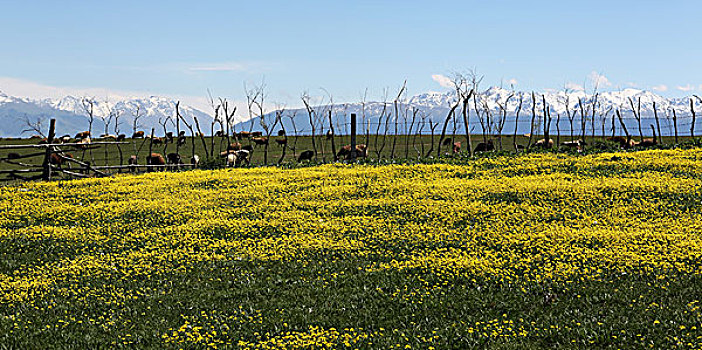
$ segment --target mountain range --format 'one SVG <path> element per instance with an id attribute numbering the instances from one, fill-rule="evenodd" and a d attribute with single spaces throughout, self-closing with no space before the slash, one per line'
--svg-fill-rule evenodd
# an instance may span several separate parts
<path id="1" fill-rule="evenodd" d="M 702 101 L 693 96 L 680 98 L 667 98 L 649 91 L 630 89 L 602 92 L 596 95 L 595 133 L 601 133 L 603 120 L 605 124 L 606 134 L 610 132 L 614 111 L 619 110 L 630 132 L 635 135 L 638 131 L 629 99 L 633 100 L 636 108 L 640 100 L 643 129 L 649 130 L 648 125 L 655 123 L 653 109 L 654 101 L 660 118 L 661 132 L 666 135 L 672 134 L 672 111 L 675 110 L 679 129 L 682 135 L 689 133 L 691 118 L 690 100 L 693 100 L 696 113 L 702 112 Z M 35 132 L 22 132 L 28 128 L 26 121 L 35 122 L 42 119 L 44 127 L 48 129 L 48 118 L 57 118 L 57 134 L 69 134 L 88 129 L 88 119 L 82 97 L 68 96 L 56 99 L 33 99 L 11 96 L 0 92 L 0 137 L 27 137 Z M 94 134 L 104 133 L 103 117 L 108 117 L 111 111 L 119 111 L 119 133 L 131 134 L 134 117 L 138 109 L 140 114 L 138 129 L 148 131 L 154 127 L 157 135 L 163 134 L 163 128 L 158 122 L 175 115 L 175 100 L 165 97 L 152 96 L 108 101 L 94 100 Z M 395 108 L 393 100 L 384 102 L 350 103 L 313 106 L 313 119 L 317 133 L 326 131 L 329 125 L 328 114 L 331 109 L 336 134 L 349 133 L 350 114 L 354 113 L 358 115 L 359 132 L 384 132 L 385 124 L 377 125 L 383 110 L 390 115 L 390 121 L 395 119 Z M 491 87 L 477 95 L 478 108 L 484 116 L 487 110 L 493 118 L 504 113 L 507 117 L 502 131 L 511 134 L 515 127 L 515 116 L 522 97 L 522 105 L 517 130 L 520 134 L 529 132 L 532 112 L 532 97 L 530 92 L 518 92 L 498 87 Z M 415 128 L 422 127 L 422 132 L 427 133 L 431 130 L 428 121 L 439 124 L 438 133 L 450 107 L 457 101 L 456 92 L 427 92 L 412 96 L 398 102 L 399 121 L 398 132 L 404 132 L 411 121 L 413 108 L 417 110 Z M 581 90 L 567 91 L 548 90 L 536 95 L 535 110 L 540 119 L 543 112 L 544 97 L 553 121 L 551 128 L 552 134 L 556 129 L 555 121 L 560 114 L 559 129 L 569 130 L 568 112 L 579 130 L 581 102 L 586 115 L 590 115 L 595 96 Z M 296 129 L 298 133 L 307 134 L 311 132 L 310 119 L 306 109 L 299 108 L 284 111 L 283 125 L 289 134 Z M 207 135 L 212 115 L 181 103 L 180 113 L 190 122 L 196 117 Z M 262 130 L 261 118 L 257 117 L 235 125 L 236 130 Z M 470 102 L 470 124 L 472 132 L 478 133 L 483 130 L 475 111 L 475 101 Z M 275 110 L 263 116 L 263 121 L 270 125 L 274 119 Z M 116 134 L 113 120 L 107 133 Z M 394 133 L 394 123 L 390 123 L 388 133 Z M 457 118 L 458 128 L 462 130 L 462 118 Z M 588 122 L 587 130 L 592 130 L 592 125 Z M 169 124 L 167 129 L 174 130 L 174 126 Z M 618 130 L 620 124 L 614 120 Z M 538 125 L 535 132 L 540 130 Z"/>

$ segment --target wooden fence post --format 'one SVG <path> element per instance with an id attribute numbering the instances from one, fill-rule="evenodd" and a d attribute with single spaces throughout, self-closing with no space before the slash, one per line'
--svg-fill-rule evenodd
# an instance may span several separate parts
<path id="1" fill-rule="evenodd" d="M 51 164 L 50 160 L 52 152 L 52 146 L 47 146 L 45 150 L 45 154 L 42 166 L 43 166 L 42 180 L 49 181 L 51 178 Z M 52 144 L 55 136 L 55 126 L 56 120 L 51 118 L 50 122 L 49 133 L 47 139 L 47 144 Z"/>
<path id="2" fill-rule="evenodd" d="M 351 152 L 350 156 L 353 161 L 356 157 L 356 127 L 357 122 L 356 120 L 357 118 L 355 113 L 351 113 L 351 129 L 350 127 L 351 133 L 351 145 L 350 143 L 351 148 Z"/>

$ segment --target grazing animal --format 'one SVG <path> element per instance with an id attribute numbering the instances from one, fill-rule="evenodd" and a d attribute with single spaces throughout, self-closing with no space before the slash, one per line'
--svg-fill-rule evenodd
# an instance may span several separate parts
<path id="1" fill-rule="evenodd" d="M 157 153 L 152 153 L 146 157 L 146 164 L 149 165 L 153 165 L 164 166 L 166 165 L 166 161 L 161 154 Z"/>
<path id="2" fill-rule="evenodd" d="M 136 166 L 138 163 L 138 159 L 136 155 L 131 155 L 128 160 L 128 161 L 130 172 L 135 172 L 136 170 Z"/>
<path id="3" fill-rule="evenodd" d="M 617 143 L 623 148 L 627 148 L 630 144 L 630 139 L 629 141 L 626 137 L 620 136 L 616 136 L 612 137 L 608 137 L 607 140 L 612 142 Z"/>
<path id="4" fill-rule="evenodd" d="M 215 132 L 215 137 L 223 137 L 224 135 L 223 131 L 221 130 Z"/>
<path id="5" fill-rule="evenodd" d="M 104 134 L 100 136 L 102 139 L 109 140 L 117 140 L 117 136 L 110 134 Z"/>
<path id="6" fill-rule="evenodd" d="M 268 145 L 269 143 L 269 141 L 267 137 L 253 137 L 252 140 L 256 145 Z"/>
<path id="7" fill-rule="evenodd" d="M 192 156 L 190 160 L 190 164 L 194 165 L 193 166 L 193 168 L 197 168 L 199 165 L 200 161 L 200 157 L 196 154 Z"/>
<path id="8" fill-rule="evenodd" d="M 250 152 L 248 153 L 252 153 L 253 151 L 253 146 L 251 145 L 246 145 L 242 146 L 241 150 L 246 150 Z"/>
<path id="9" fill-rule="evenodd" d="M 453 143 L 453 150 L 452 148 L 453 153 L 459 153 L 461 149 L 461 142 L 459 141 Z"/>
<path id="10" fill-rule="evenodd" d="M 235 164 L 237 160 L 237 158 L 236 154 L 232 153 L 228 153 L 226 156 L 226 166 L 229 167 L 233 167 Z"/>
<path id="11" fill-rule="evenodd" d="M 287 144 L 287 138 L 283 138 L 281 139 L 275 139 L 275 142 L 282 147 L 283 146 Z"/>
<path id="12" fill-rule="evenodd" d="M 176 165 L 182 164 L 181 156 L 177 153 L 168 153 L 166 157 L 168 165 L 169 164 L 178 164 Z"/>
<path id="13" fill-rule="evenodd" d="M 255 131 L 257 132 L 253 132 L 249 135 L 251 135 L 251 137 L 261 137 L 263 135 L 261 131 Z"/>
<path id="14" fill-rule="evenodd" d="M 227 151 L 237 151 L 242 149 L 242 145 L 239 143 L 232 143 L 227 146 Z"/>
<path id="15" fill-rule="evenodd" d="M 553 147 L 554 143 L 554 141 L 553 140 L 549 138 L 547 142 L 545 139 L 541 139 L 535 142 L 534 146 L 536 146 L 549 149 Z"/>
<path id="16" fill-rule="evenodd" d="M 71 139 L 70 135 L 64 135 L 59 139 L 64 143 L 68 143 L 72 140 Z"/>
<path id="17" fill-rule="evenodd" d="M 640 142 L 636 144 L 636 146 L 641 147 L 652 147 L 656 145 L 657 145 L 657 137 L 655 129 L 652 124 L 651 127 L 653 134 L 653 138 L 646 138 L 644 139 Z"/>
<path id="18" fill-rule="evenodd" d="M 246 131 L 241 131 L 243 132 L 239 132 L 238 135 L 239 138 L 249 138 L 251 137 L 251 133 L 250 133 Z"/>
<path id="19" fill-rule="evenodd" d="M 487 140 L 487 142 L 482 142 L 477 145 L 474 151 L 475 153 L 493 151 L 495 148 L 492 140 Z"/>
<path id="20" fill-rule="evenodd" d="M 186 137 L 184 136 L 179 136 L 177 142 L 178 145 L 181 146 L 185 145 L 186 143 Z"/>
<path id="21" fill-rule="evenodd" d="M 124 141 L 126 139 L 126 135 L 124 134 L 119 134 L 117 137 L 117 141 Z"/>
<path id="22" fill-rule="evenodd" d="M 278 136 L 283 137 L 281 136 L 286 136 L 286 135 L 285 131 L 281 129 L 281 131 L 280 129 L 277 133 Z"/>
<path id="23" fill-rule="evenodd" d="M 197 134 L 196 132 L 196 136 L 200 137 L 204 137 L 204 134 L 202 132 L 198 132 Z"/>
<path id="24" fill-rule="evenodd" d="M 578 140 L 562 142 L 561 145 L 568 148 L 575 148 L 580 151 L 583 149 L 586 144 L 583 140 L 579 139 Z"/>
<path id="25" fill-rule="evenodd" d="M 155 145 L 160 145 L 164 143 L 164 139 L 159 137 L 155 137 L 152 139 L 152 143 Z"/>
<path id="26" fill-rule="evenodd" d="M 311 161 L 314 155 L 314 151 L 310 150 L 306 150 L 306 151 L 301 152 L 298 158 L 298 162 L 303 162 L 301 161 L 305 160 Z"/>
<path id="27" fill-rule="evenodd" d="M 447 138 L 443 140 L 442 146 L 447 146 L 451 145 L 452 141 L 452 139 L 451 138 Z"/>
<path id="28" fill-rule="evenodd" d="M 29 137 L 31 138 L 29 139 L 40 139 L 43 137 L 39 135 L 33 135 Z"/>
<path id="29" fill-rule="evenodd" d="M 167 132 L 165 135 L 165 142 L 168 143 L 173 143 L 174 139 L 174 137 L 173 132 Z"/>
<path id="30" fill-rule="evenodd" d="M 90 131 L 84 131 L 76 134 L 75 139 L 82 139 L 87 138 L 92 135 L 91 134 Z"/>
<path id="31" fill-rule="evenodd" d="M 249 155 L 250 157 L 250 152 L 247 150 L 242 150 L 236 151 L 236 165 L 240 165 L 242 162 L 246 162 L 247 165 L 250 165 L 250 160 Z"/>
<path id="32" fill-rule="evenodd" d="M 41 139 L 38 143 L 39 144 L 48 144 L 48 139 L 46 138 Z"/>
<path id="33" fill-rule="evenodd" d="M 65 163 L 68 162 L 63 158 L 69 158 L 73 159 L 74 158 L 72 154 L 70 153 L 64 153 L 62 154 L 62 158 L 59 154 L 53 153 L 51 153 L 50 158 L 49 160 L 50 164 L 55 165 L 59 167 Z"/>
<path id="34" fill-rule="evenodd" d="M 78 147 L 82 149 L 87 149 L 88 145 L 92 142 L 91 141 L 90 137 L 87 137 L 80 139 L 77 143 L 82 145 L 78 146 Z"/>
<path id="35" fill-rule="evenodd" d="M 144 131 L 135 131 L 137 132 L 133 133 L 132 138 L 143 138 L 144 136 Z"/>
<path id="36" fill-rule="evenodd" d="M 356 158 L 363 158 L 367 157 L 367 146 L 364 144 L 357 144 L 353 153 Z M 352 156 L 351 145 L 346 145 L 341 147 L 336 156 L 340 158 L 343 157 L 349 160 Z"/>
<path id="37" fill-rule="evenodd" d="M 13 153 L 8 153 L 6 159 L 18 159 L 22 156 L 18 153 L 12 152 Z"/>
<path id="38" fill-rule="evenodd" d="M 334 135 L 332 131 L 330 130 L 329 129 L 326 133 L 326 138 L 327 140 L 331 140 L 332 139 Z"/>

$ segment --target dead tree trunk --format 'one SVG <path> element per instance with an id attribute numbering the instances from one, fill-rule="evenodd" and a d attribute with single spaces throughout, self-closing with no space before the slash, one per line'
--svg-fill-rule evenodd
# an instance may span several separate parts
<path id="1" fill-rule="evenodd" d="M 527 148 L 528 149 L 530 148 L 532 143 L 533 137 L 534 128 L 534 124 L 536 117 L 536 103 L 535 94 L 532 90 L 532 115 L 530 127 L 529 138 Z"/>
<path id="2" fill-rule="evenodd" d="M 448 125 L 455 113 L 455 111 L 458 106 L 458 101 L 450 110 L 445 120 L 437 149 L 437 156 L 438 158 L 441 154 L 441 150 L 442 144 L 443 143 Z"/>

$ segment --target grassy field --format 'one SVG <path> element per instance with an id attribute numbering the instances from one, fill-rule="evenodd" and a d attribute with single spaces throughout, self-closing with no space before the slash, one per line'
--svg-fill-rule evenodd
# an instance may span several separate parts
<path id="1" fill-rule="evenodd" d="M 414 136 L 397 136 L 377 137 L 372 135 L 367 139 L 366 135 L 360 135 L 357 142 L 369 145 L 369 159 L 390 159 L 392 155 L 392 146 L 395 142 L 394 159 L 405 159 L 414 160 L 427 155 L 432 148 L 432 140 L 430 135 Z M 88 161 L 97 166 L 112 165 L 126 165 L 129 155 L 137 155 L 140 164 L 145 164 L 145 158 L 149 152 L 149 142 L 142 139 L 126 139 L 127 144 L 118 147 L 114 145 L 103 146 L 89 151 L 84 151 L 71 147 L 62 148 L 79 160 Z M 224 159 L 218 156 L 219 152 L 226 149 L 226 138 L 213 138 L 206 137 L 204 147 L 200 139 L 187 138 L 186 144 L 178 148 L 174 144 L 154 145 L 152 151 L 164 155 L 178 151 L 186 163 L 193 154 L 197 154 L 208 168 L 220 167 L 224 165 Z M 251 165 L 297 164 L 297 158 L 302 151 L 313 149 L 311 136 L 294 137 L 290 136 L 283 158 L 283 148 L 273 141 L 278 137 L 271 137 L 267 162 L 264 162 L 264 146 L 257 146 L 247 139 L 240 142 L 244 145 L 250 144 L 255 147 L 251 161 Z M 318 155 L 314 162 L 319 164 L 334 161 L 331 142 L 322 136 L 316 139 Z M 0 139 L 0 145 L 27 144 L 37 144 L 37 139 Z M 513 139 L 511 135 L 505 135 L 502 141 L 502 149 L 509 152 L 514 152 Z M 337 151 L 341 146 L 350 144 L 350 136 L 339 136 L 334 139 Z M 39 150 L 0 150 L 0 160 L 10 152 L 25 154 L 35 153 Z M 20 160 L 24 163 L 38 165 L 42 164 L 43 155 Z M 591 138 L 585 137 L 590 147 L 597 147 L 604 141 L 599 137 Z M 0 170 L 20 169 L 23 167 L 0 161 Z M 455 135 L 455 140 L 462 143 L 461 151 L 467 153 L 465 135 Z M 472 150 L 483 141 L 482 135 L 473 135 Z M 520 134 L 517 138 L 517 145 L 526 146 L 530 140 Z M 435 135 L 433 150 L 430 155 L 436 158 L 439 139 L 439 135 Z M 214 155 L 211 161 L 207 161 L 206 156 L 212 148 L 214 140 Z M 663 140 L 663 145 L 672 145 L 674 139 L 666 136 Z M 442 146 L 442 155 L 450 154 L 451 146 Z M 690 142 L 689 137 L 681 137 L 679 142 Z M 570 136 L 561 136 L 561 142 L 570 140 Z M 495 139 L 495 148 L 501 149 Z M 1 180 L 9 175 L 0 175 Z M 542 138 L 535 136 L 532 141 Z M 615 147 L 613 143 L 605 147 Z"/>
<path id="2" fill-rule="evenodd" d="M 32 183 L 0 188 L 0 349 L 136 347 L 140 348 L 347 349 L 586 348 L 700 348 L 702 336 L 702 150 L 694 149 L 575 156 L 546 154 L 483 158 L 460 165 L 329 165 L 292 169 L 269 167 L 163 173 L 64 182 Z"/>

